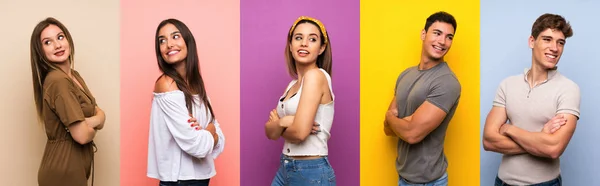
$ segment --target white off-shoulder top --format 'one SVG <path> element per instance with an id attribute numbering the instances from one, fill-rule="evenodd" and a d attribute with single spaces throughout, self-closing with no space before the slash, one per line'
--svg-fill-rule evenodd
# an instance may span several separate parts
<path id="1" fill-rule="evenodd" d="M 215 119 L 214 123 L 218 137 L 218 144 L 213 148 L 214 140 L 210 132 L 206 130 L 195 130 L 188 121 L 190 118 L 186 105 L 183 91 L 176 90 L 176 91 L 161 93 L 154 93 L 151 110 L 149 135 L 148 150 L 148 155 L 147 176 L 153 178 L 165 181 L 208 179 L 216 175 L 214 159 L 224 150 L 225 138 L 219 124 Z M 202 105 L 198 95 L 194 95 L 196 103 L 193 108 L 193 117 L 196 118 L 202 129 L 205 128 L 211 122 L 209 111 L 203 103 Z"/>

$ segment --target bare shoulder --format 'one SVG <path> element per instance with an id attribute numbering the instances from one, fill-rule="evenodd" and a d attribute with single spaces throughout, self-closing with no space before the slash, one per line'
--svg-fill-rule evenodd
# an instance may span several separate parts
<path id="1" fill-rule="evenodd" d="M 306 72 L 304 76 L 304 80 L 308 82 L 311 82 L 319 84 L 327 84 L 327 79 L 324 73 L 319 69 L 311 69 Z"/>
<path id="2" fill-rule="evenodd" d="M 161 75 L 158 79 L 155 84 L 154 91 L 156 93 L 161 93 L 168 92 L 172 91 L 179 90 L 176 83 L 175 82 L 172 78 L 166 75 Z"/>

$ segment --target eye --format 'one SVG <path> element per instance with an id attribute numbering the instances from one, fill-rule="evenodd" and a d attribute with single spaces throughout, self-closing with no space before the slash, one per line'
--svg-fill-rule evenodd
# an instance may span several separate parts
<path id="1" fill-rule="evenodd" d="M 166 40 L 162 38 L 158 40 L 159 44 L 162 44 L 166 42 Z"/>
<path id="2" fill-rule="evenodd" d="M 313 37 L 313 38 L 308 39 L 312 42 L 316 42 L 317 40 L 317 39 Z"/>
<path id="3" fill-rule="evenodd" d="M 551 39 L 549 38 L 545 38 L 542 40 L 547 41 L 551 41 Z"/>
<path id="4" fill-rule="evenodd" d="M 439 32 L 433 32 L 434 35 L 439 36 L 442 34 Z"/>
<path id="5" fill-rule="evenodd" d="M 173 35 L 173 39 L 179 39 L 180 37 L 180 35 Z"/>
<path id="6" fill-rule="evenodd" d="M 58 38 L 58 40 L 63 40 L 65 37 L 63 35 L 59 35 Z"/>
<path id="7" fill-rule="evenodd" d="M 303 39 L 301 38 L 303 37 L 298 36 L 297 35 L 294 39 L 298 41 Z"/>
<path id="8" fill-rule="evenodd" d="M 563 45 L 565 45 L 565 42 L 563 41 L 559 41 L 558 44 Z"/>
<path id="9" fill-rule="evenodd" d="M 48 40 L 44 40 L 46 41 L 43 41 L 44 46 L 45 45 L 49 45 L 51 42 Z"/>
<path id="10" fill-rule="evenodd" d="M 448 36 L 449 41 L 450 40 L 453 40 L 453 36 Z"/>

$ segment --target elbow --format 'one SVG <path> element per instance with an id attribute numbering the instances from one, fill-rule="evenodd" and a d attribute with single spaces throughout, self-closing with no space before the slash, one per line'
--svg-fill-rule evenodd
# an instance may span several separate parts
<path id="1" fill-rule="evenodd" d="M 87 134 L 89 135 L 72 135 L 74 141 L 81 145 L 84 145 L 90 143 L 92 140 L 93 139 L 91 135 Z"/>
<path id="2" fill-rule="evenodd" d="M 485 136 L 483 140 L 483 142 L 482 140 L 484 150 L 487 151 L 493 151 L 494 147 L 493 149 L 493 145 L 489 140 L 485 139 Z"/>
<path id="3" fill-rule="evenodd" d="M 278 140 L 279 136 L 267 133 L 266 135 L 268 139 L 273 140 Z"/>
<path id="4" fill-rule="evenodd" d="M 289 136 L 291 137 L 287 139 L 289 143 L 290 142 L 296 144 L 304 142 L 307 138 L 309 134 L 307 134 L 295 133 Z"/>
<path id="5" fill-rule="evenodd" d="M 412 145 L 419 143 L 424 139 L 424 136 L 412 135 L 414 136 L 407 136 L 405 140 L 408 143 Z"/>
<path id="6" fill-rule="evenodd" d="M 560 148 L 557 146 L 553 146 L 548 148 L 546 154 L 549 158 L 553 159 L 557 159 L 561 156 L 563 152 L 562 148 Z"/>

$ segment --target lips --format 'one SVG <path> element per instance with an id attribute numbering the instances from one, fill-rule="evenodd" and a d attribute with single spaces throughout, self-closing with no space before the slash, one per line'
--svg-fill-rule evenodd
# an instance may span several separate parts
<path id="1" fill-rule="evenodd" d="M 310 55 L 310 52 L 306 50 L 302 49 L 301 49 L 297 51 L 298 55 L 302 57 L 304 57 L 308 55 L 309 53 Z"/>
<path id="2" fill-rule="evenodd" d="M 65 51 L 66 50 L 61 50 L 54 53 L 55 56 L 60 56 L 64 55 Z"/>
<path id="3" fill-rule="evenodd" d="M 441 52 L 445 51 L 447 49 L 439 46 L 433 45 L 434 50 Z"/>
<path id="4" fill-rule="evenodd" d="M 171 50 L 167 52 L 166 55 L 169 56 L 175 55 L 179 53 L 181 51 L 177 50 Z"/>

